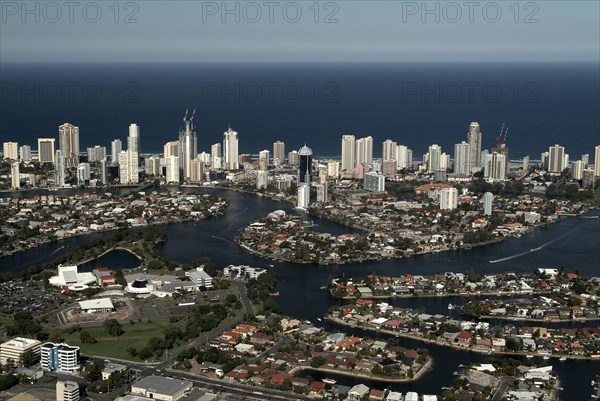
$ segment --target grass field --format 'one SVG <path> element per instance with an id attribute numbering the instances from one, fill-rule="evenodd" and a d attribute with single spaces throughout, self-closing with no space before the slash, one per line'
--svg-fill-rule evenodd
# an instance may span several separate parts
<path id="1" fill-rule="evenodd" d="M 61 330 L 57 330 L 64 334 L 65 342 L 71 345 L 81 347 L 81 353 L 87 355 L 94 355 L 132 360 L 137 358 L 132 358 L 126 351 L 128 347 L 133 347 L 139 350 L 145 346 L 151 337 L 163 337 L 162 329 L 170 324 L 167 321 L 161 322 L 127 324 L 123 324 L 124 332 L 121 336 L 115 337 L 108 335 L 106 331 L 102 326 L 86 328 L 84 330 L 88 332 L 98 340 L 95 344 L 83 344 L 80 340 L 80 332 L 76 332 L 72 334 L 66 334 Z"/>

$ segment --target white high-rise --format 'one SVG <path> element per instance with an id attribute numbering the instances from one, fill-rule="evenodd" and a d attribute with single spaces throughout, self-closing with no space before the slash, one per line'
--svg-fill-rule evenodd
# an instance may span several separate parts
<path id="1" fill-rule="evenodd" d="M 310 185 L 305 183 L 302 183 L 302 184 L 298 186 L 297 207 L 300 208 L 306 209 L 310 203 Z"/>
<path id="2" fill-rule="evenodd" d="M 270 154 L 269 150 L 263 150 L 259 152 L 259 154 L 258 169 L 264 171 L 268 169 L 269 160 L 270 158 Z"/>
<path id="3" fill-rule="evenodd" d="M 440 209 L 445 210 L 453 210 L 457 208 L 458 202 L 458 190 L 455 188 L 442 188 L 440 191 Z"/>
<path id="4" fill-rule="evenodd" d="M 136 184 L 139 182 L 138 163 L 138 154 L 130 149 L 126 151 L 122 151 L 119 155 L 119 178 L 121 184 Z"/>
<path id="5" fill-rule="evenodd" d="M 491 192 L 486 192 L 484 195 L 483 199 L 484 203 L 484 215 L 489 216 L 492 214 L 492 208 L 494 196 Z"/>
<path id="6" fill-rule="evenodd" d="M 19 150 L 20 156 L 21 161 L 25 162 L 29 162 L 32 160 L 31 153 L 31 146 L 27 145 L 22 145 Z"/>
<path id="7" fill-rule="evenodd" d="M 197 136 L 195 126 L 193 121 L 195 112 L 189 120 L 187 118 L 187 111 L 183 121 L 184 123 L 179 132 L 180 152 L 178 156 L 183 175 L 183 179 L 186 180 L 191 177 L 191 161 L 197 157 Z"/>
<path id="8" fill-rule="evenodd" d="M 238 133 L 230 128 L 223 134 L 224 169 L 229 170 L 239 170 L 238 138 Z"/>
<path id="9" fill-rule="evenodd" d="M 88 147 L 87 150 L 88 162 L 92 163 L 93 162 L 98 162 L 106 158 L 106 147 L 97 145 L 93 147 Z"/>
<path id="10" fill-rule="evenodd" d="M 571 167 L 572 177 L 577 180 L 582 180 L 583 176 L 583 172 L 585 168 L 585 163 L 581 160 L 573 162 Z"/>
<path id="11" fill-rule="evenodd" d="M 54 163 L 55 159 L 55 138 L 38 138 L 38 161 L 41 163 Z"/>
<path id="12" fill-rule="evenodd" d="M 111 163 L 114 165 L 118 164 L 119 160 L 119 155 L 123 149 L 122 148 L 122 141 L 119 139 L 114 139 L 111 143 Z"/>
<path id="13" fill-rule="evenodd" d="M 356 149 L 356 139 L 354 135 L 342 135 L 342 153 L 341 168 L 342 172 L 346 171 L 348 172 L 352 172 L 357 164 L 355 155 Z"/>
<path id="14" fill-rule="evenodd" d="M 4 159 L 18 160 L 19 159 L 18 148 L 18 143 L 16 142 L 4 142 L 3 145 L 3 151 Z"/>
<path id="15" fill-rule="evenodd" d="M 467 175 L 471 174 L 471 169 L 472 165 L 471 160 L 471 154 L 470 145 L 464 141 L 459 144 L 455 144 L 454 151 L 454 167 L 453 169 L 454 173 L 459 174 Z"/>
<path id="16" fill-rule="evenodd" d="M 87 181 L 89 181 L 91 177 L 91 173 L 90 164 L 88 163 L 80 163 L 77 168 L 77 179 L 78 185 L 85 185 Z"/>
<path id="17" fill-rule="evenodd" d="M 140 152 L 140 126 L 132 122 L 129 127 L 129 132 L 127 140 L 128 149 L 136 153 L 139 158 Z"/>
<path id="18" fill-rule="evenodd" d="M 470 168 L 470 173 L 478 171 L 481 163 L 480 159 L 481 155 L 482 141 L 482 136 L 478 122 L 471 122 L 468 130 L 467 139 L 467 143 L 469 144 L 471 153 L 470 160 L 471 165 Z"/>
<path id="19" fill-rule="evenodd" d="M 146 175 L 153 176 L 160 176 L 161 174 L 161 162 L 159 157 L 157 156 L 153 156 L 145 158 L 144 163 L 145 171 Z"/>
<path id="20" fill-rule="evenodd" d="M 397 144 L 396 142 L 389 139 L 385 140 L 382 144 L 382 162 L 390 161 L 392 160 L 396 160 Z"/>
<path id="21" fill-rule="evenodd" d="M 65 123 L 59 126 L 59 148 L 67 161 L 68 165 L 76 165 L 79 159 L 80 148 L 79 143 L 79 127 L 73 125 L 69 123 Z"/>
<path id="22" fill-rule="evenodd" d="M 356 140 L 356 161 L 355 165 L 360 164 L 370 165 L 372 163 L 373 153 L 373 137 L 369 136 Z"/>
<path id="23" fill-rule="evenodd" d="M 484 177 L 492 180 L 496 180 L 501 181 L 505 180 L 506 172 L 506 156 L 495 152 L 486 156 L 486 161 L 484 171 Z"/>
<path id="24" fill-rule="evenodd" d="M 211 159 L 210 163 L 211 167 L 213 170 L 217 170 L 221 169 L 222 153 L 222 144 L 220 143 L 216 143 L 211 146 Z"/>
<path id="25" fill-rule="evenodd" d="M 398 145 L 396 149 L 396 155 L 395 157 L 397 169 L 399 170 L 410 167 L 412 163 L 411 150 L 407 146 L 403 145 Z"/>
<path id="26" fill-rule="evenodd" d="M 166 183 L 180 183 L 180 164 L 179 157 L 171 155 L 165 158 L 166 168 Z"/>
<path id="27" fill-rule="evenodd" d="M 553 146 L 549 147 L 548 156 L 548 171 L 552 173 L 561 173 L 566 167 L 565 162 L 565 158 L 564 147 L 557 144 Z"/>
<path id="28" fill-rule="evenodd" d="M 19 161 L 13 161 L 11 164 L 11 184 L 12 188 L 20 189 L 20 176 Z"/>
<path id="29" fill-rule="evenodd" d="M 429 147 L 427 155 L 427 171 L 430 172 L 439 171 L 441 168 L 441 157 L 442 153 L 441 148 L 439 145 L 434 144 Z"/>
<path id="30" fill-rule="evenodd" d="M 316 186 L 317 192 L 317 202 L 327 202 L 328 198 L 328 185 L 326 181 Z"/>
<path id="31" fill-rule="evenodd" d="M 293 150 L 288 153 L 288 164 L 294 166 L 298 166 L 300 163 L 300 156 L 298 152 L 299 151 Z"/>
<path id="32" fill-rule="evenodd" d="M 164 157 L 175 156 L 179 157 L 179 156 L 181 152 L 181 142 L 179 141 L 171 141 L 166 143 L 163 147 L 163 149 Z"/>

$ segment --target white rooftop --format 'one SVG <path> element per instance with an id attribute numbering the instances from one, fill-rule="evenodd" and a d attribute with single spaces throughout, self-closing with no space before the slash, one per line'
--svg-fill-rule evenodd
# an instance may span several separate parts
<path id="1" fill-rule="evenodd" d="M 99 299 L 94 299 L 82 301 L 79 302 L 80 307 L 82 310 L 93 309 L 110 309 L 114 308 L 114 306 L 110 298 L 101 298 Z"/>

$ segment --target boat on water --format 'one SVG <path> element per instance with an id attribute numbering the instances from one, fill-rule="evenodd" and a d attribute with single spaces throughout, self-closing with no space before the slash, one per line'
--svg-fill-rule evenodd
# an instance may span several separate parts
<path id="1" fill-rule="evenodd" d="M 559 358 L 559 361 L 566 361 L 567 360 L 566 356 L 563 356 Z"/>
<path id="2" fill-rule="evenodd" d="M 326 378 L 322 380 L 322 382 L 328 384 L 333 385 L 337 383 L 337 381 L 335 379 L 331 378 Z"/>
<path id="3" fill-rule="evenodd" d="M 448 305 L 448 309 L 451 310 L 455 309 L 456 307 L 456 306 L 450 303 Z"/>
<path id="4" fill-rule="evenodd" d="M 317 318 L 317 321 L 321 322 L 323 320 L 321 318 Z"/>
<path id="5" fill-rule="evenodd" d="M 319 288 L 322 290 L 326 290 L 328 288 L 327 285 L 324 285 Z"/>
<path id="6" fill-rule="evenodd" d="M 525 356 L 527 357 L 526 358 L 530 359 L 534 357 L 533 355 L 529 354 Z"/>
<path id="7" fill-rule="evenodd" d="M 545 355 L 544 357 L 543 355 L 543 360 L 548 360 L 551 358 L 549 356 Z"/>

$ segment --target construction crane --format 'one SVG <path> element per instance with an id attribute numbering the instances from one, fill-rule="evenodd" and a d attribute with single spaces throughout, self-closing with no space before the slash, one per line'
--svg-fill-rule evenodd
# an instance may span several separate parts
<path id="1" fill-rule="evenodd" d="M 497 146 L 500 146 L 505 144 L 508 131 L 508 127 L 506 126 L 505 128 L 505 123 L 503 122 L 499 135 L 497 137 Z"/>
<path id="2" fill-rule="evenodd" d="M 189 108 L 190 107 L 186 108 L 185 117 L 184 115 L 183 122 L 185 122 L 187 121 L 187 117 L 189 109 Z"/>
<path id="3" fill-rule="evenodd" d="M 196 111 L 196 107 L 195 106 L 192 114 L 192 115 L 190 119 L 190 122 L 192 122 L 195 116 Z"/>

